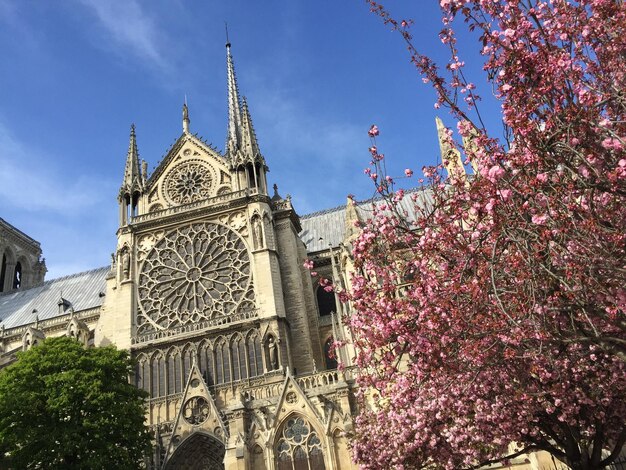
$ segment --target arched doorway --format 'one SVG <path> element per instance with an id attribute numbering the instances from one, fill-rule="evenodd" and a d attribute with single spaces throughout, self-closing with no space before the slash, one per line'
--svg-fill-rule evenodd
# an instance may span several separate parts
<path id="1" fill-rule="evenodd" d="M 225 448 L 223 443 L 213 436 L 200 432 L 196 432 L 183 441 L 168 460 L 165 466 L 164 470 L 224 470 L 223 459 L 224 461 Z"/>

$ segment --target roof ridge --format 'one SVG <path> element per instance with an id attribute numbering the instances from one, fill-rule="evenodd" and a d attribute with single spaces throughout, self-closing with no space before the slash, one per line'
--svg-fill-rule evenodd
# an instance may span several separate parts
<path id="1" fill-rule="evenodd" d="M 324 209 L 307 214 L 300 216 L 300 219 L 306 219 L 314 217 L 320 215 L 322 215 L 334 212 L 343 209 L 345 209 L 345 203 L 344 205 L 340 205 L 332 208 Z"/>
<path id="2" fill-rule="evenodd" d="M 26 289 L 21 289 L 4 292 L 0 293 L 0 297 L 21 292 L 24 292 L 50 284 L 59 281 L 74 278 L 88 274 L 93 273 L 97 271 L 109 270 L 111 266 L 104 266 L 102 267 L 94 268 L 84 271 L 63 276 L 47 280 L 40 283 L 32 286 Z"/>
<path id="3" fill-rule="evenodd" d="M 41 285 L 54 282 L 56 281 L 68 279 L 76 277 L 90 273 L 107 269 L 108 271 L 110 268 L 110 266 L 101 266 L 103 267 L 98 267 L 76 273 L 74 273 L 59 277 L 44 281 Z"/>
<path id="4" fill-rule="evenodd" d="M 306 219 L 321 215 L 328 214 L 337 211 L 341 209 L 345 209 L 346 203 L 332 208 L 324 209 L 300 216 L 300 219 Z M 360 201 L 355 200 L 358 208 L 366 204 L 371 203 L 375 203 L 384 199 L 384 196 L 376 196 Z M 414 193 L 420 191 L 425 191 L 429 189 L 429 186 L 420 186 L 402 190 L 407 194 Z"/>

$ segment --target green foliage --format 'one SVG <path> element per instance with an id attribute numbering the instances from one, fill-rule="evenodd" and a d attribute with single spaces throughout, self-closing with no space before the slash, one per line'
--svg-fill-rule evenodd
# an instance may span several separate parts
<path id="1" fill-rule="evenodd" d="M 128 352 L 109 347 L 84 349 L 76 340 L 64 337 L 49 339 L 28 351 L 18 354 L 18 361 L 0 372 L 0 453 L 10 460 L 10 468 L 27 469 L 140 469 L 143 458 L 150 447 L 150 435 L 145 425 L 144 392 L 129 384 L 128 379 L 133 367 Z"/>

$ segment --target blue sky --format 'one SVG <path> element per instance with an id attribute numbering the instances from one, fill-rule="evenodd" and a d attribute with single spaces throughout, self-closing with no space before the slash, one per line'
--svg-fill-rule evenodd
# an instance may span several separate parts
<path id="1" fill-rule="evenodd" d="M 41 242 L 48 269 L 47 279 L 105 265 L 115 248 L 118 211 L 116 197 L 122 177 L 130 124 L 135 122 L 140 155 L 152 170 L 181 131 L 181 104 L 187 95 L 192 129 L 220 149 L 225 147 L 227 117 L 224 24 L 227 20 L 240 90 L 247 97 L 261 149 L 270 167 L 269 184 L 277 183 L 281 195 L 291 194 L 298 213 L 303 214 L 343 204 L 349 192 L 362 199 L 372 195 L 372 186 L 362 172 L 369 162 L 367 130 L 373 122 L 381 128 L 379 145 L 387 156 L 391 174 L 401 174 L 406 167 L 417 169 L 438 159 L 433 90 L 422 82 L 410 63 L 402 40 L 369 11 L 361 0 L 268 0 L 262 1 L 66 0 L 62 1 L 0 0 L 0 216 Z M 437 35 L 441 27 L 437 0 L 390 0 L 385 4 L 400 17 L 413 18 L 415 39 L 420 48 L 445 63 L 446 56 Z M 449 125 L 453 124 L 443 111 L 438 112 Z"/>

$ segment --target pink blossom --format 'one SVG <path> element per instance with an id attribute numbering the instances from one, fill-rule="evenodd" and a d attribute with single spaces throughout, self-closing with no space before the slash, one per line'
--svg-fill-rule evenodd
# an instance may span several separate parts
<path id="1" fill-rule="evenodd" d="M 492 181 L 494 181 L 500 178 L 504 173 L 504 169 L 499 165 L 494 165 L 489 169 L 488 174 L 488 178 Z"/>
<path id="2" fill-rule="evenodd" d="M 608 137 L 602 141 L 602 146 L 605 148 L 610 149 L 614 149 L 618 150 L 623 148 L 623 146 L 621 140 L 616 138 Z"/>
<path id="3" fill-rule="evenodd" d="M 512 195 L 512 191 L 509 189 L 502 189 L 497 191 L 500 196 L 504 201 L 508 200 L 511 196 Z"/>
<path id="4" fill-rule="evenodd" d="M 368 134 L 370 137 L 374 137 L 379 135 L 379 130 L 377 126 L 376 125 L 372 125 L 369 130 L 368 133 Z"/>

